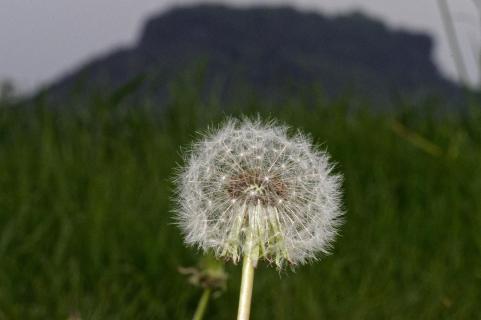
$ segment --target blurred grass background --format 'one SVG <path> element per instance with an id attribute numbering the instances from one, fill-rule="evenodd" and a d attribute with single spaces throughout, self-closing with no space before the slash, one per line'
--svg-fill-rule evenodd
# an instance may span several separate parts
<path id="1" fill-rule="evenodd" d="M 181 160 L 180 149 L 196 138 L 196 132 L 222 120 L 226 114 L 241 115 L 240 108 L 221 109 L 215 100 L 208 102 L 186 89 L 180 91 L 162 110 L 140 105 L 121 107 L 117 98 L 93 98 L 81 108 L 49 108 L 39 99 L 33 107 L 0 105 L 0 319 L 64 319 L 78 315 L 83 319 L 190 319 L 202 291 L 190 286 L 176 268 L 196 264 L 200 253 L 183 245 L 179 230 L 173 223 L 171 198 L 173 170 Z M 481 115 L 474 110 L 470 114 L 436 116 L 426 112 L 404 110 L 390 115 L 349 110 L 347 100 L 327 101 L 320 99 L 308 104 L 300 98 L 279 105 L 265 105 L 252 99 L 242 112 L 274 118 L 312 134 L 315 141 L 330 152 L 344 176 L 346 223 L 342 228 L 333 253 L 319 262 L 280 273 L 262 264 L 256 273 L 251 319 L 480 319 L 481 297 Z M 233 319 L 236 313 L 241 266 L 226 265 L 229 276 L 227 291 L 209 304 L 206 319 Z"/>

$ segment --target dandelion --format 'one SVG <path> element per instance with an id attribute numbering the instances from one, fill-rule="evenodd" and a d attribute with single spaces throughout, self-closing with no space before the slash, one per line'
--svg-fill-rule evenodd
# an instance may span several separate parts
<path id="1" fill-rule="evenodd" d="M 193 146 L 186 159 L 186 164 L 178 176 L 177 219 L 184 234 L 186 243 L 197 246 L 206 251 L 212 251 L 219 257 L 237 262 L 243 257 L 243 271 L 238 319 L 249 319 L 254 269 L 260 259 L 276 265 L 280 269 L 286 264 L 295 266 L 328 253 L 341 220 L 340 187 L 341 177 L 333 173 L 333 167 L 326 152 L 316 150 L 308 137 L 300 133 L 290 136 L 286 127 L 271 122 L 267 123 L 257 120 L 228 120 L 221 128 L 210 132 Z"/>

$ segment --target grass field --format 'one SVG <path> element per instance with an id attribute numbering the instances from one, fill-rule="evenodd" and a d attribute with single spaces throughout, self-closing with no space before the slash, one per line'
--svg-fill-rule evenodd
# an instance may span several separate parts
<path id="1" fill-rule="evenodd" d="M 94 100 L 84 108 L 70 112 L 56 112 L 39 107 L 32 109 L 0 107 L 0 319 L 66 319 L 78 314 L 84 319 L 191 319 L 202 290 L 189 285 L 176 268 L 196 264 L 201 254 L 194 249 L 184 247 L 179 231 L 173 223 L 171 206 L 173 169 L 181 159 L 179 150 L 197 136 L 195 132 L 221 120 L 226 113 L 186 95 L 173 101 L 163 114 L 137 106 L 120 110 L 112 100 Z M 481 319 L 481 116 L 437 118 L 414 112 L 400 112 L 396 115 L 377 115 L 366 112 L 346 112 L 342 101 L 329 103 L 320 101 L 312 108 L 304 107 L 302 101 L 292 101 L 281 107 L 262 108 L 251 101 L 248 114 L 261 113 L 308 132 L 331 153 L 344 177 L 346 220 L 332 254 L 321 261 L 280 273 L 262 263 L 256 273 L 251 319 Z M 227 292 L 209 303 L 206 319 L 234 319 L 236 312 L 241 266 L 226 265 L 229 276 Z"/>

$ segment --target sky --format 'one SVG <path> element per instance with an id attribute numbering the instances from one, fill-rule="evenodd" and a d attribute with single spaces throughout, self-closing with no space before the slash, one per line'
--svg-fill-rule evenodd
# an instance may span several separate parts
<path id="1" fill-rule="evenodd" d="M 146 18 L 175 6 L 196 3 L 206 3 L 206 1 L 184 0 L 10 0 L 0 0 L 0 79 L 10 79 L 21 92 L 30 92 L 52 81 L 97 56 L 105 54 L 117 47 L 133 45 L 139 36 Z M 444 75 L 452 79 L 458 78 L 450 48 L 446 36 L 436 0 L 292 0 L 288 1 L 272 0 L 221 0 L 214 2 L 239 6 L 249 6 L 255 4 L 277 5 L 288 4 L 301 10 L 318 11 L 328 14 L 341 14 L 357 10 L 382 20 L 391 28 L 425 32 L 431 34 L 435 40 L 434 60 Z M 478 60 L 481 43 L 481 27 L 480 22 L 481 0 L 451 0 L 446 0 L 451 10 L 472 84 L 479 83 Z M 475 1 L 479 2 L 479 11 L 475 4 Z"/>

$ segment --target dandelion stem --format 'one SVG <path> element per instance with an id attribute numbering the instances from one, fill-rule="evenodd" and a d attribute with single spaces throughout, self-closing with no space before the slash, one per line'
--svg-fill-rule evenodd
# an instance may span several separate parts
<path id="1" fill-rule="evenodd" d="M 194 315 L 193 318 L 193 320 L 202 320 L 205 313 L 210 296 L 211 290 L 210 288 L 205 288 L 203 293 L 200 299 Z"/>
<path id="2" fill-rule="evenodd" d="M 243 260 L 243 264 L 241 285 L 239 301 L 238 313 L 237 320 L 247 320 L 249 319 L 251 303 L 254 275 L 254 265 L 252 259 L 250 255 L 246 255 Z"/>

